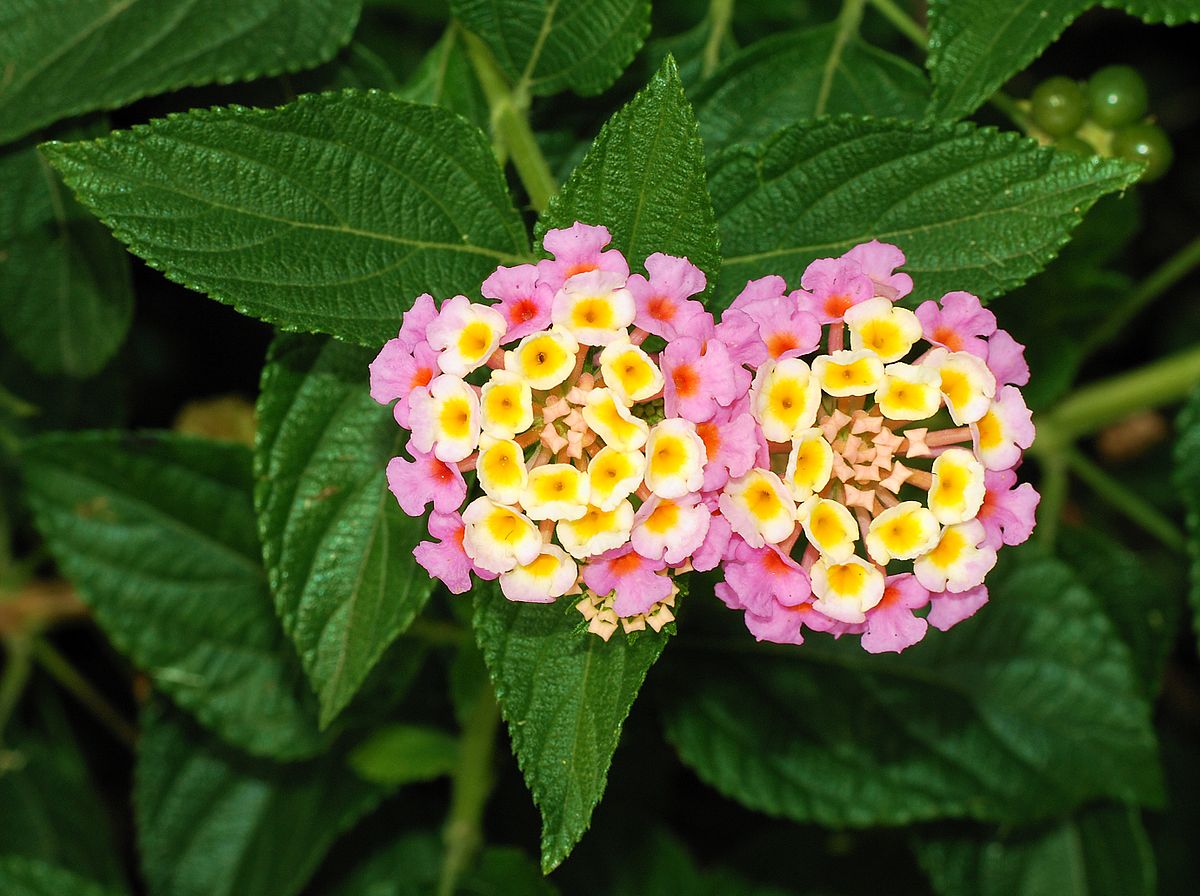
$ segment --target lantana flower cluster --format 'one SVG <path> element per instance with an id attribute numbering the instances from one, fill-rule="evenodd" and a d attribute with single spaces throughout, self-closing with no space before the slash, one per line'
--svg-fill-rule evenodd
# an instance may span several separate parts
<path id="1" fill-rule="evenodd" d="M 388 463 L 388 485 L 405 512 L 418 517 L 431 505 L 429 535 L 413 552 L 419 564 L 456 594 L 470 590 L 473 576 L 494 581 L 509 600 L 546 603 L 571 595 L 591 631 L 607 639 L 617 630 L 659 629 L 673 620 L 679 576 L 694 570 L 723 572 L 715 593 L 759 639 L 800 645 L 805 629 L 859 637 L 868 652 L 899 651 L 923 638 L 930 624 L 945 631 L 987 602 L 986 578 L 1001 546 L 1022 543 L 1032 531 L 1038 494 L 1015 475 L 1035 430 L 1019 388 L 1029 380 L 1022 348 L 972 294 L 956 291 L 909 309 L 897 303 L 914 290 L 899 248 L 873 241 L 810 265 L 793 291 L 776 275 L 750 281 L 718 320 L 697 299 L 708 287 L 704 273 L 686 259 L 655 252 L 634 274 L 604 227 L 577 223 L 543 238 L 549 260 L 497 269 L 480 287 L 487 304 L 456 295 L 438 306 L 423 294 L 371 366 L 371 392 L 411 434 L 407 453 Z"/>

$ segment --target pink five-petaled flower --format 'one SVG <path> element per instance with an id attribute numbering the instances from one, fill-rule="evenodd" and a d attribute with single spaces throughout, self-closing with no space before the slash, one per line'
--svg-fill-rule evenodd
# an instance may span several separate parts
<path id="1" fill-rule="evenodd" d="M 895 269 L 907 262 L 904 253 L 895 245 L 872 240 L 870 242 L 857 245 L 843 254 L 843 258 L 858 263 L 861 269 L 875 284 L 875 295 L 886 298 L 894 302 L 912 292 L 913 284 L 911 277 L 904 273 L 894 273 Z"/>
<path id="2" fill-rule="evenodd" d="M 930 610 L 926 618 L 929 624 L 944 632 L 973 615 L 988 601 L 988 589 L 986 585 L 981 585 L 960 593 L 945 592 L 939 593 L 930 593 Z"/>
<path id="3" fill-rule="evenodd" d="M 589 560 L 582 570 L 583 583 L 593 592 L 602 597 L 614 592 L 613 610 L 620 618 L 648 612 L 652 606 L 670 596 L 673 588 L 671 581 L 667 576 L 658 574 L 667 567 L 663 560 L 650 560 L 636 553 L 631 546 L 627 545 L 602 554 Z"/>
<path id="4" fill-rule="evenodd" d="M 704 291 L 707 282 L 704 273 L 687 259 L 656 253 L 644 260 L 650 278 L 635 273 L 629 277 L 626 286 L 633 295 L 637 311 L 634 324 L 647 332 L 671 340 L 686 334 L 703 338 L 710 334 L 714 326 L 712 318 L 701 303 L 690 298 Z"/>
<path id="5" fill-rule="evenodd" d="M 532 264 L 524 264 L 512 267 L 499 267 L 482 283 L 481 292 L 484 297 L 499 300 L 499 305 L 495 306 L 507 322 L 507 329 L 501 341 L 505 344 L 516 341 L 531 333 L 545 329 L 550 325 L 552 303 L 554 292 L 548 285 L 540 281 L 537 267 Z"/>
<path id="6" fill-rule="evenodd" d="M 985 338 L 996 332 L 996 320 L 994 314 L 983 307 L 976 295 L 963 291 L 954 291 L 944 295 L 940 301 L 929 300 L 921 304 L 915 312 L 922 325 L 923 334 L 929 342 L 956 352 L 965 351 L 985 360 L 988 356 L 988 343 Z"/>
<path id="7" fill-rule="evenodd" d="M 913 611 L 925 606 L 929 601 L 929 593 L 912 574 L 907 573 L 888 577 L 883 596 L 878 604 L 867 612 L 865 630 L 861 637 L 861 646 L 869 653 L 899 652 L 920 641 L 927 631 L 927 620 L 914 616 Z"/>
<path id="8" fill-rule="evenodd" d="M 707 461 L 704 470 L 703 491 L 708 492 L 721 489 L 730 479 L 743 476 L 754 466 L 769 466 L 769 447 L 757 423 L 749 412 L 739 402 L 728 408 L 719 408 L 711 419 L 697 424 L 696 429 L 705 445 Z"/>
<path id="9" fill-rule="evenodd" d="M 795 292 L 800 307 L 813 315 L 823 324 L 840 322 L 848 308 L 874 297 L 876 291 L 874 281 L 863 271 L 858 262 L 844 258 L 817 259 L 809 265 L 802 276 L 801 283 L 803 290 Z"/>
<path id="10" fill-rule="evenodd" d="M 456 465 L 442 462 L 431 453 L 419 452 L 410 442 L 407 449 L 414 459 L 409 461 L 402 457 L 394 457 L 388 463 L 386 473 L 389 488 L 406 514 L 413 516 L 423 515 L 426 505 L 432 502 L 435 510 L 441 513 L 447 513 L 458 510 L 466 497 L 466 486 L 464 478 Z"/>
<path id="11" fill-rule="evenodd" d="M 798 307 L 793 297 L 774 294 L 776 286 L 783 284 L 779 278 L 764 278 L 760 281 L 752 281 L 734 301 L 723 317 L 723 336 L 736 344 L 736 351 L 730 350 L 738 363 L 748 363 L 756 366 L 770 359 L 777 360 L 811 353 L 819 346 L 822 333 L 821 326 L 812 314 Z M 743 318 L 753 320 L 754 328 L 749 327 Z"/>
<path id="12" fill-rule="evenodd" d="M 388 341 L 369 367 L 371 397 L 382 405 L 397 400 L 393 410 L 396 422 L 403 428 L 409 428 L 409 402 L 414 390 L 428 385 L 440 372 L 437 361 L 438 355 L 425 341 L 418 342 L 411 351 L 405 351 L 401 339 L 397 338 Z"/>
<path id="13" fill-rule="evenodd" d="M 401 327 L 397 337 L 402 348 L 406 351 L 412 351 L 417 344 L 426 341 L 426 329 L 439 315 L 433 299 L 429 294 L 422 294 L 415 300 L 411 309 L 403 314 Z"/>
<path id="14" fill-rule="evenodd" d="M 733 537 L 726 552 L 725 580 L 715 586 L 715 593 L 729 608 L 743 611 L 745 625 L 757 640 L 788 644 L 799 644 L 803 642 L 801 631 L 804 614 L 798 611 L 811 597 L 811 589 L 808 576 L 800 566 L 773 546 L 752 548 L 739 538 Z"/>
<path id="15" fill-rule="evenodd" d="M 472 585 L 470 576 L 472 572 L 486 580 L 496 579 L 496 574 L 475 566 L 465 552 L 463 545 L 465 527 L 459 512 L 441 513 L 434 510 L 429 519 L 429 533 L 440 541 L 423 541 L 414 548 L 413 555 L 417 561 L 431 576 L 443 582 L 452 594 L 462 594 L 471 590 Z"/>
<path id="16" fill-rule="evenodd" d="M 663 396 L 665 413 L 669 417 L 682 417 L 695 423 L 700 423 L 712 418 L 719 406 L 728 406 L 737 398 L 738 382 L 733 370 L 734 365 L 724 344 L 715 338 L 704 343 L 700 339 L 688 336 L 671 341 L 661 353 L 660 364 L 664 378 Z"/>
<path id="17" fill-rule="evenodd" d="M 1040 501 L 1040 495 L 1029 482 L 1016 486 L 1017 476 L 1013 469 L 989 471 L 985 474 L 985 496 L 977 517 L 984 526 L 985 534 L 983 545 L 997 550 L 1003 544 L 1013 546 L 1024 542 L 1031 536 L 1035 523 L 1036 510 Z"/>
<path id="18" fill-rule="evenodd" d="M 988 339 L 986 362 L 994 376 L 998 387 L 1006 385 L 1023 386 L 1029 382 L 1030 369 L 1024 355 L 1025 346 L 1017 342 L 1006 330 L 998 329 Z"/>
<path id="19" fill-rule="evenodd" d="M 626 279 L 629 275 L 628 263 L 622 254 L 617 250 L 602 251 L 611 241 L 610 231 L 605 226 L 593 226 L 577 222 L 569 228 L 546 231 L 543 241 L 544 250 L 554 255 L 554 259 L 538 261 L 537 268 L 540 279 L 553 293 L 557 292 L 569 278 L 577 274 L 597 270 L 611 271 Z"/>

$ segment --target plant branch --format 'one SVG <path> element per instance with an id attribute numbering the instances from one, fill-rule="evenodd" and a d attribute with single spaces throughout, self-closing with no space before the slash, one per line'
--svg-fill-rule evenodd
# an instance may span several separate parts
<path id="1" fill-rule="evenodd" d="M 1070 470 L 1090 487 L 1095 494 L 1170 549 L 1182 553 L 1186 545 L 1185 537 L 1173 522 L 1147 502 L 1142 497 L 1098 466 L 1077 449 L 1072 448 L 1065 455 L 1066 463 Z"/>
<path id="2" fill-rule="evenodd" d="M 0 677 L 0 744 L 3 744 L 3 733 L 23 693 L 28 680 L 32 665 L 31 640 L 28 636 L 14 635 L 6 635 L 3 639 L 5 655 L 5 664 L 3 673 Z"/>
<path id="3" fill-rule="evenodd" d="M 732 18 L 734 6 L 734 0 L 710 0 L 709 12 L 708 16 L 710 27 L 702 58 L 702 77 L 707 78 L 712 75 L 719 65 L 721 46 L 728 32 Z"/>
<path id="4" fill-rule="evenodd" d="M 119 741 L 132 749 L 136 746 L 137 731 L 62 655 L 43 639 L 35 638 L 32 642 L 32 655 L 37 664 L 65 689 L 69 692 Z"/>
<path id="5" fill-rule="evenodd" d="M 872 6 L 902 34 L 912 42 L 917 49 L 925 52 L 928 48 L 928 36 L 924 28 L 917 22 L 893 0 L 870 0 Z"/>
<path id="6" fill-rule="evenodd" d="M 1069 491 L 1069 482 L 1065 458 L 1060 455 L 1054 455 L 1042 459 L 1041 500 L 1038 508 L 1036 531 L 1040 542 L 1047 548 L 1053 548 L 1057 535 L 1063 510 Z"/>
<path id="7" fill-rule="evenodd" d="M 489 683 L 485 681 L 467 715 L 460 737 L 460 749 L 458 765 L 452 777 L 451 805 L 443 833 L 444 853 L 437 896 L 452 896 L 459 880 L 483 842 L 482 829 L 483 812 L 494 781 L 493 768 L 493 749 L 500 718 L 499 708 Z"/>

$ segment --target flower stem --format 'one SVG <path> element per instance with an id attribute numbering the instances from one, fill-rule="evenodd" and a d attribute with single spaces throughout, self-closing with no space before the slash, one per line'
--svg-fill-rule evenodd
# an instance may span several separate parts
<path id="1" fill-rule="evenodd" d="M 0 744 L 3 744 L 3 732 L 16 707 L 19 702 L 30 674 L 32 662 L 31 651 L 31 639 L 24 635 L 6 635 L 3 639 L 5 658 L 4 672 L 0 678 Z"/>
<path id="2" fill-rule="evenodd" d="M 531 206 L 539 213 L 544 211 L 550 199 L 557 191 L 557 184 L 537 143 L 528 118 L 529 97 L 524 91 L 514 91 L 486 44 L 473 34 L 466 32 L 464 38 L 466 49 L 489 106 L 492 131 L 498 157 L 506 150 L 513 163 L 517 173 L 529 196 Z"/>
<path id="3" fill-rule="evenodd" d="M 443 833 L 444 852 L 437 896 L 453 896 L 458 881 L 482 843 L 482 815 L 493 784 L 493 748 L 500 719 L 499 708 L 489 683 L 484 681 L 465 719 L 459 742 L 460 752 L 458 765 L 452 777 L 451 805 Z"/>
<path id="4" fill-rule="evenodd" d="M 709 13 L 709 34 L 704 48 L 702 60 L 702 77 L 707 78 L 712 75 L 719 65 L 721 46 L 729 30 L 734 8 L 734 0 L 710 0 Z"/>
<path id="5" fill-rule="evenodd" d="M 928 44 L 928 36 L 924 28 L 893 0 L 870 0 L 872 6 L 902 34 L 912 42 L 914 46 L 923 51 L 927 50 Z"/>
<path id="6" fill-rule="evenodd" d="M 1056 539 L 1063 508 L 1066 502 L 1069 488 L 1066 460 L 1060 455 L 1052 455 L 1042 459 L 1041 500 L 1038 508 L 1036 532 L 1041 543 L 1048 548 L 1053 548 Z"/>
<path id="7" fill-rule="evenodd" d="M 1131 521 L 1172 550 L 1182 553 L 1185 549 L 1185 538 L 1172 521 L 1158 511 L 1140 496 L 1105 471 L 1076 449 L 1072 448 L 1065 455 L 1066 463 L 1070 470 L 1090 487 L 1098 496 L 1124 515 Z"/>
<path id="8" fill-rule="evenodd" d="M 137 731 L 62 655 L 43 639 L 35 638 L 32 642 L 32 655 L 37 664 L 65 689 L 69 692 L 119 741 L 132 749 L 136 745 Z"/>

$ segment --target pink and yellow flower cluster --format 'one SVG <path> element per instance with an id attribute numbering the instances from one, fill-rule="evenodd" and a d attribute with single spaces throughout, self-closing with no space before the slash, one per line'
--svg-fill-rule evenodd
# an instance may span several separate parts
<path id="1" fill-rule="evenodd" d="M 914 290 L 899 248 L 873 241 L 810 265 L 794 291 L 777 275 L 750 281 L 717 321 L 696 298 L 707 289 L 705 274 L 685 258 L 653 253 L 634 274 L 604 227 L 579 224 L 545 234 L 546 261 L 497 269 L 480 287 L 490 305 L 455 296 L 439 306 L 423 294 L 371 366 L 371 391 L 410 433 L 408 455 L 390 461 L 387 482 L 405 512 L 418 517 L 431 505 L 430 535 L 414 552 L 419 564 L 456 594 L 471 589 L 472 576 L 494 580 L 510 601 L 550 602 L 570 594 L 595 634 L 661 627 L 674 619 L 677 577 L 692 570 L 724 572 L 715 592 L 759 640 L 800 644 L 805 629 L 858 636 L 868 652 L 898 651 L 922 639 L 930 624 L 943 630 L 971 615 L 988 600 L 985 579 L 1001 546 L 1029 538 L 1038 496 L 1030 484 L 1017 484 L 1016 469 L 1035 432 L 1019 388 L 1029 380 L 1022 348 L 968 292 L 953 292 L 910 310 L 898 303 Z"/>

